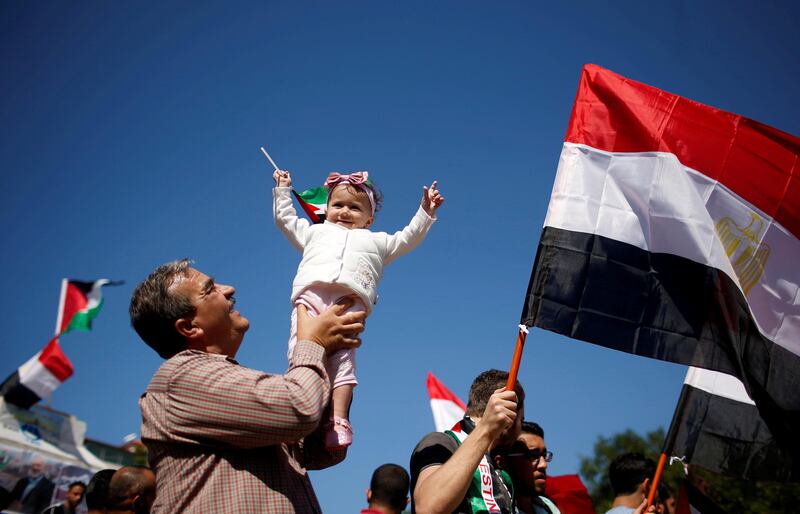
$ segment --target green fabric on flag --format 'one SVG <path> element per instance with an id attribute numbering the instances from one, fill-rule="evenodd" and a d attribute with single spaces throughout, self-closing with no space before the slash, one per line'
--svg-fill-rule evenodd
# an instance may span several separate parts
<path id="1" fill-rule="evenodd" d="M 76 312 L 72 318 L 69 324 L 61 334 L 74 330 L 85 331 L 91 331 L 92 321 L 98 314 L 105 300 L 101 299 L 98 304 L 88 309 Z"/>
<path id="2" fill-rule="evenodd" d="M 319 187 L 306 190 L 298 194 L 303 200 L 309 203 L 316 205 L 323 205 L 327 203 L 328 195 L 328 189 L 324 187 Z"/>

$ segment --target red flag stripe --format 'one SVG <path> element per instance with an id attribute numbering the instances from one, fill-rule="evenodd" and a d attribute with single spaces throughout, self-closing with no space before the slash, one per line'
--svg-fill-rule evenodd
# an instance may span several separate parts
<path id="1" fill-rule="evenodd" d="M 63 382 L 73 374 L 74 370 L 71 363 L 63 352 L 59 344 L 57 339 L 53 338 L 47 345 L 41 353 L 38 359 L 45 368 L 56 377 L 59 381 Z"/>
<path id="2" fill-rule="evenodd" d="M 65 300 L 61 325 L 60 332 L 63 332 L 67 327 L 75 314 L 86 307 L 88 303 L 88 299 L 86 293 L 70 282 L 68 282 L 65 296 Z"/>
<path id="3" fill-rule="evenodd" d="M 445 386 L 429 371 L 427 378 L 427 387 L 430 399 L 439 399 L 451 401 L 466 411 L 466 405 L 453 393 Z"/>
<path id="4" fill-rule="evenodd" d="M 577 96 L 567 131 L 566 141 L 610 152 L 666 152 L 674 154 L 682 164 L 721 183 L 778 222 L 800 239 L 800 138 L 739 115 L 716 109 L 626 78 L 595 65 L 586 65 L 583 70 Z"/>

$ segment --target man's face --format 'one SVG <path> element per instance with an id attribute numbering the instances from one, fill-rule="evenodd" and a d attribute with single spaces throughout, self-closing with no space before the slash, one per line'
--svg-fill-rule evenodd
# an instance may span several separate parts
<path id="1" fill-rule="evenodd" d="M 188 268 L 183 275 L 178 276 L 170 288 L 171 292 L 182 295 L 189 299 L 195 308 L 195 314 L 189 318 L 193 328 L 200 329 L 199 336 L 204 345 L 211 347 L 218 353 L 234 357 L 245 333 L 249 327 L 249 321 L 234 309 L 235 299 L 234 300 L 235 289 L 231 286 L 215 283 L 213 278 L 193 268 Z"/>
<path id="2" fill-rule="evenodd" d="M 31 462 L 29 473 L 30 477 L 37 477 L 43 474 L 45 470 L 46 466 L 43 460 L 36 459 Z"/>
<path id="3" fill-rule="evenodd" d="M 71 487 L 67 493 L 66 502 L 70 507 L 73 511 L 75 508 L 81 501 L 85 492 L 85 488 L 82 486 L 76 485 Z"/>
<path id="4" fill-rule="evenodd" d="M 506 457 L 511 468 L 510 472 L 517 481 L 521 481 L 521 487 L 526 490 L 533 490 L 538 495 L 544 494 L 546 489 L 546 472 L 548 464 L 544 457 L 547 448 L 542 437 L 528 433 L 522 433 L 511 448 L 509 453 L 517 453 L 521 455 Z"/>

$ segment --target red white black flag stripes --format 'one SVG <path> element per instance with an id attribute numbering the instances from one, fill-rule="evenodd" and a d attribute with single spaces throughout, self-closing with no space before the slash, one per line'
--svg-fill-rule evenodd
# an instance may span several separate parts
<path id="1" fill-rule="evenodd" d="M 562 153 L 522 315 L 522 322 L 622 351 L 731 374 L 741 379 L 775 437 L 786 447 L 796 447 L 800 421 L 800 267 L 795 264 L 800 251 L 800 139 L 746 118 L 715 109 L 625 78 L 592 64 L 584 68 Z"/>
<path id="2" fill-rule="evenodd" d="M 64 354 L 58 342 L 57 338 L 53 338 L 43 349 L 22 365 L 0 385 L 0 393 L 6 401 L 23 408 L 28 408 L 42 399 L 49 397 L 58 386 L 73 374 L 73 366 Z"/>

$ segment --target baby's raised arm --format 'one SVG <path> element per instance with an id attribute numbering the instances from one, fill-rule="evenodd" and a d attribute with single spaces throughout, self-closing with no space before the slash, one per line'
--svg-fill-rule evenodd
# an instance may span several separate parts
<path id="1" fill-rule="evenodd" d="M 437 188 L 437 182 L 435 179 L 430 186 L 423 186 L 423 193 L 421 203 L 422 208 L 431 218 L 435 218 L 435 212 L 444 201 L 444 197 L 442 196 Z"/>
<path id="2" fill-rule="evenodd" d="M 289 171 L 280 170 L 276 170 L 273 174 L 273 179 L 275 180 L 276 186 L 281 187 L 292 187 L 292 180 Z"/>

